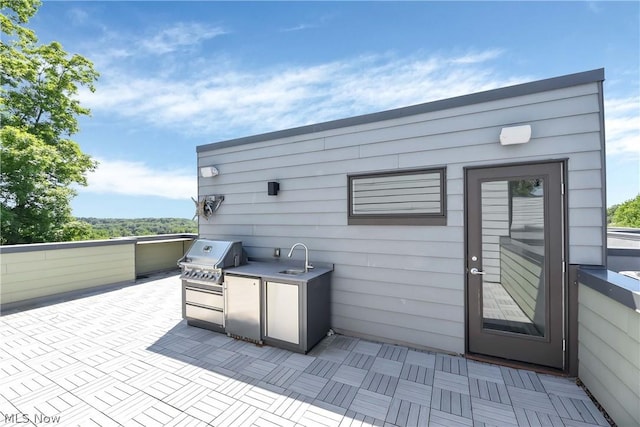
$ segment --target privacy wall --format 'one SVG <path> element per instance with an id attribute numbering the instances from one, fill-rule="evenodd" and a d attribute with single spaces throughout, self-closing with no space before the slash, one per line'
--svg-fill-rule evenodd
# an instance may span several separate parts
<path id="1" fill-rule="evenodd" d="M 197 148 L 199 166 L 216 166 L 220 175 L 198 179 L 198 196 L 224 195 L 224 201 L 209 219 L 200 218 L 199 231 L 202 238 L 241 240 L 250 257 L 272 258 L 275 248 L 282 248 L 283 259 L 294 242 L 303 242 L 309 247 L 311 262 L 330 262 L 336 266 L 332 278 L 332 327 L 339 332 L 461 353 L 465 350 L 465 282 L 464 167 L 567 159 L 566 187 L 568 205 L 568 261 L 573 264 L 604 264 L 604 157 L 602 95 L 603 69 L 566 76 L 352 118 L 205 145 Z M 385 171 L 409 171 L 417 169 L 444 170 L 444 225 L 348 225 L 348 176 Z M 527 144 L 504 146 L 498 142 L 502 127 L 531 124 L 532 138 Z M 281 189 L 276 196 L 267 194 L 267 182 L 278 181 Z"/>

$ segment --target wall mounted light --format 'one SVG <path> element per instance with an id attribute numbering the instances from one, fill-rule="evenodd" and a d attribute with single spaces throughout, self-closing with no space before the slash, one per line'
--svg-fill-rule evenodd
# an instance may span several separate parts
<path id="1" fill-rule="evenodd" d="M 278 194 L 280 188 L 279 183 L 275 181 L 270 181 L 272 182 L 268 182 L 268 195 L 270 196 L 274 196 Z"/>
<path id="2" fill-rule="evenodd" d="M 529 142 L 531 137 L 531 125 L 523 125 L 519 126 L 508 127 L 502 128 L 500 135 L 500 145 L 508 145 L 521 144 Z"/>
<path id="3" fill-rule="evenodd" d="M 217 168 L 213 166 L 207 166 L 203 167 L 200 167 L 199 172 L 200 170 L 200 176 L 204 178 L 207 178 L 216 176 L 220 173 L 219 172 Z"/>

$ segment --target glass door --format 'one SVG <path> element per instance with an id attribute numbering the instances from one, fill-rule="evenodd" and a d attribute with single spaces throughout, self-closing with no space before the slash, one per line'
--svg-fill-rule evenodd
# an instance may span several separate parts
<path id="1" fill-rule="evenodd" d="M 563 229 L 562 163 L 542 163 L 544 164 L 469 169 L 466 174 L 467 226 L 467 270 L 468 348 L 470 352 L 563 369 L 563 326 L 564 274 L 562 270 L 564 251 Z"/>

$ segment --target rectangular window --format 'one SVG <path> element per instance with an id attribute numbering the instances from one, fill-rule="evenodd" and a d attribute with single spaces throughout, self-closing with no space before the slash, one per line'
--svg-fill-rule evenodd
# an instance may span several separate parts
<path id="1" fill-rule="evenodd" d="M 352 175 L 348 175 L 348 201 L 349 205 L 348 224 L 353 225 L 446 225 L 445 186 L 446 180 L 444 168 L 433 169 L 385 172 Z"/>

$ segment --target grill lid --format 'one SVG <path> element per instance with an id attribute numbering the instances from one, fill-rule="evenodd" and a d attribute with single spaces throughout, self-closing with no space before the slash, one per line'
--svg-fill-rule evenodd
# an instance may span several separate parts
<path id="1" fill-rule="evenodd" d="M 196 239 L 183 258 L 177 263 L 181 266 L 187 265 L 194 266 L 199 266 L 207 268 L 223 268 L 240 265 L 245 263 L 242 247 L 242 243 L 238 241 L 221 241 L 205 239 Z"/>

